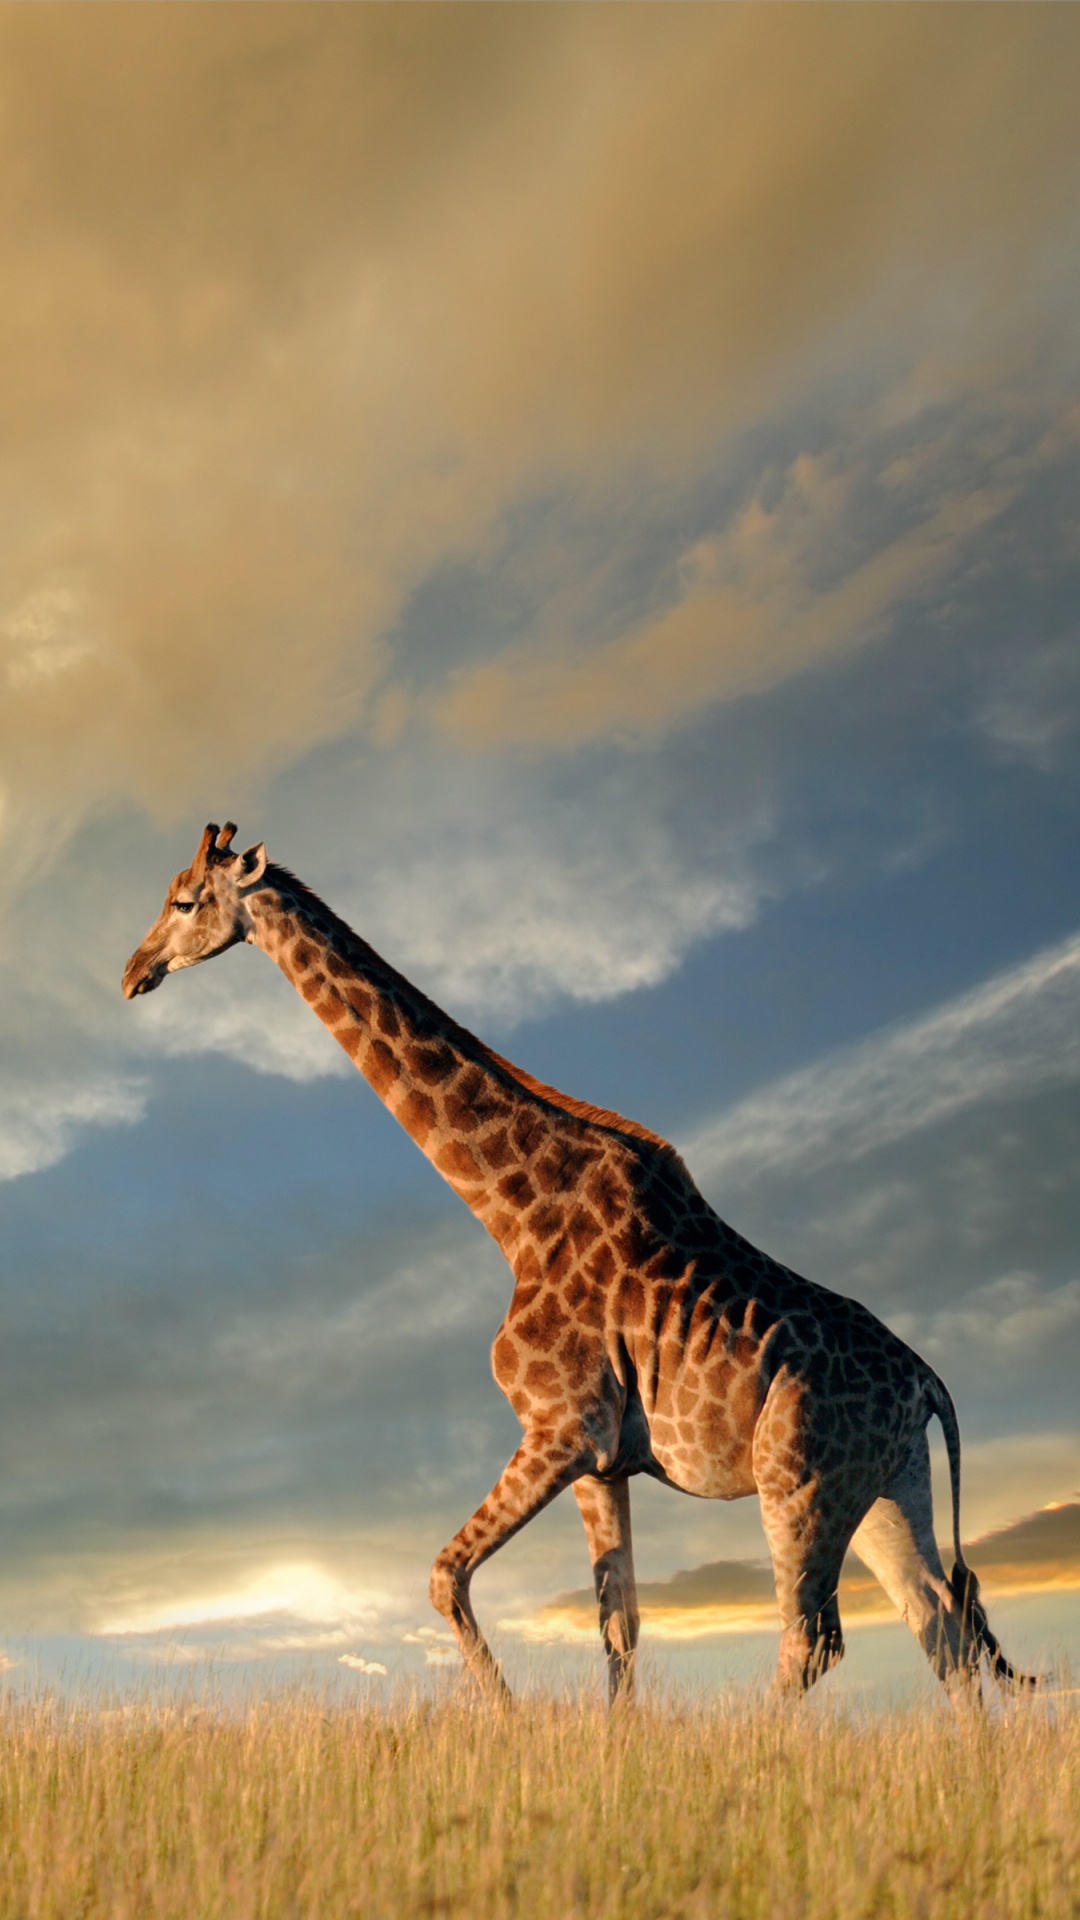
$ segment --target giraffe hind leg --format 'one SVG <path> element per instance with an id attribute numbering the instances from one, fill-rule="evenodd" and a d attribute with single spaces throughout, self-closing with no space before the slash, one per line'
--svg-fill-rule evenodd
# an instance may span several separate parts
<path id="1" fill-rule="evenodd" d="M 981 1654 L 986 1656 L 992 1677 L 999 1686 L 1011 1691 L 1024 1691 L 1045 1684 L 1044 1675 L 1026 1673 L 1013 1668 L 1005 1656 L 995 1635 L 991 1629 L 981 1597 L 978 1579 L 969 1567 L 958 1562 L 954 1566 L 950 1586 L 961 1610 L 963 1622 L 962 1632 L 971 1638 Z"/>
<path id="2" fill-rule="evenodd" d="M 762 1521 L 772 1557 L 781 1625 L 781 1637 L 775 1686 L 780 1692 L 807 1691 L 826 1671 L 843 1659 L 844 1647 L 837 1593 L 840 1571 L 852 1528 L 815 1497 L 813 1484 L 804 1483 L 782 1494 L 764 1489 L 761 1496 Z"/>
<path id="3" fill-rule="evenodd" d="M 478 1626 L 470 1599 L 470 1582 L 475 1571 L 582 1472 L 587 1459 L 576 1441 L 526 1436 L 485 1501 L 436 1559 L 431 1575 L 430 1596 L 432 1604 L 451 1626 L 466 1666 L 485 1694 L 500 1701 L 510 1698 L 498 1664 Z"/>
<path id="4" fill-rule="evenodd" d="M 884 1493 L 870 1508 L 853 1537 L 852 1548 L 876 1577 L 919 1642 L 937 1676 L 952 1694 L 973 1699 L 978 1697 L 980 1641 L 950 1581 L 946 1577 L 934 1533 L 929 1451 L 925 1429 L 914 1435 L 903 1464 Z"/>
<path id="5" fill-rule="evenodd" d="M 640 1629 L 632 1551 L 629 1482 L 625 1478 L 607 1482 L 588 1474 L 575 1482 L 574 1492 L 587 1536 L 599 1610 L 600 1629 L 607 1658 L 610 1701 L 627 1700 L 633 1696 L 635 1652 Z"/>
<path id="6" fill-rule="evenodd" d="M 822 1599 L 811 1580 L 803 1584 L 801 1610 L 790 1609 L 787 1622 L 782 1628 L 775 1686 L 779 1692 L 808 1691 L 826 1671 L 840 1662 L 845 1652 L 836 1588 Z"/>

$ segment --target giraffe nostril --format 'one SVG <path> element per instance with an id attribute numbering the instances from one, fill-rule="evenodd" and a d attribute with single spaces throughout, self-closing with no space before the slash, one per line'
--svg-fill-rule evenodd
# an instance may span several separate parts
<path id="1" fill-rule="evenodd" d="M 137 956 L 134 956 L 125 969 L 121 984 L 123 996 L 128 999 L 140 996 L 151 991 L 159 985 L 165 970 L 159 961 L 141 969 L 137 965 Z"/>

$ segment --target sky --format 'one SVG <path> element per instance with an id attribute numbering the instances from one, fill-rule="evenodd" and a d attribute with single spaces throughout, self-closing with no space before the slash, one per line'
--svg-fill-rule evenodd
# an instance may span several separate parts
<path id="1" fill-rule="evenodd" d="M 1080 862 L 1080 140 L 1075 111 L 1080 15 L 1063 6 L 433 6 L 60 4 L 0 7 L 0 1141 L 0 1659 L 15 1682 L 52 1660 L 172 1673 L 210 1655 L 246 1671 L 313 1671 L 372 1688 L 454 1662 L 425 1596 L 431 1559 L 483 1498 L 518 1439 L 488 1365 L 511 1280 L 499 1254 L 266 958 L 244 948 L 126 1005 L 119 976 L 208 820 L 235 819 L 443 1006 L 533 1073 L 673 1138 L 721 1216 L 795 1269 L 866 1302 L 944 1374 L 964 1430 L 964 1532 L 1018 1635 L 1080 1657 Z M 655 1671 L 725 1677 L 774 1653 L 757 1503 L 703 1504 L 635 1482 L 635 1538 Z M 475 1602 L 514 1673 L 551 1656 L 602 1683 L 581 1601 L 589 1570 L 576 1509 L 561 1500 L 477 1576 Z M 867 1673 L 895 1643 L 879 1628 L 850 1636 Z M 845 1590 L 851 1624 L 879 1617 L 854 1567 Z"/>

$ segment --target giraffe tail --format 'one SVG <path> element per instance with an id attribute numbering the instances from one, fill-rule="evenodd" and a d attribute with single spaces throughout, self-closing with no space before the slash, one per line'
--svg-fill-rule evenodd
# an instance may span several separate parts
<path id="1" fill-rule="evenodd" d="M 1030 1689 L 1043 1684 L 1042 1676 L 1025 1674 L 1016 1670 L 1006 1658 L 989 1624 L 976 1574 L 965 1562 L 960 1533 L 960 1484 L 961 1450 L 959 1428 L 955 1407 L 948 1390 L 938 1376 L 927 1369 L 927 1388 L 929 1402 L 942 1427 L 948 1456 L 951 1486 L 953 1539 L 955 1559 L 949 1587 L 960 1609 L 962 1645 L 975 1648 L 976 1658 L 986 1655 L 991 1675 L 998 1684 L 1014 1690 Z"/>

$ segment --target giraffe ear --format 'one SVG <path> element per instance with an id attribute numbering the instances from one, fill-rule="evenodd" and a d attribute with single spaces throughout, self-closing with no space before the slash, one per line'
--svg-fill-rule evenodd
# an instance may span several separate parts
<path id="1" fill-rule="evenodd" d="M 265 873 L 267 862 L 265 845 L 261 842 L 246 850 L 238 859 L 237 884 L 243 888 L 257 885 L 262 879 Z"/>

